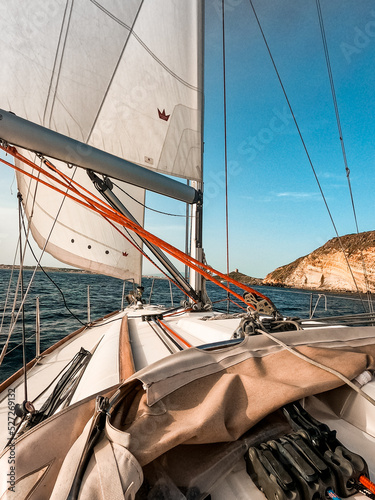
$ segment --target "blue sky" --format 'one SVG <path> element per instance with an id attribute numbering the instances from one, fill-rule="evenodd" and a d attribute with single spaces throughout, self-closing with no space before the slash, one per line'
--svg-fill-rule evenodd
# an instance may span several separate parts
<path id="1" fill-rule="evenodd" d="M 272 270 L 310 252 L 332 238 L 335 234 L 301 143 L 247 0 L 227 0 L 226 20 L 227 34 L 227 84 L 230 266 L 255 277 L 263 277 Z M 315 1 L 254 1 L 254 4 L 340 235 L 356 232 L 321 39 Z M 369 0 L 321 0 L 326 33 L 359 226 L 360 231 L 374 230 L 375 140 L 375 4 Z M 226 268 L 223 111 L 220 0 L 206 0 L 205 138 L 204 171 L 205 191 L 204 214 L 204 245 L 208 263 L 225 272 Z M 16 189 L 11 171 L 0 165 L 2 180 L 0 187 L 0 227 L 1 263 L 12 263 L 16 234 Z M 184 227 L 182 219 L 156 215 L 150 212 L 145 216 L 150 229 L 172 243 L 183 247 Z M 169 200 L 164 206 L 167 211 L 184 214 L 184 207 Z M 160 208 L 159 198 L 150 194 L 148 204 Z M 46 265 L 53 261 L 47 257 Z M 147 266 L 145 272 L 153 272 Z"/>
<path id="2" fill-rule="evenodd" d="M 256 24 L 248 1 L 233 0 L 226 13 L 227 39 L 227 68 L 228 158 L 232 165 L 232 173 L 229 177 L 230 267 L 260 278 L 275 268 L 310 252 L 335 235 L 312 172 Z M 355 232 L 355 228 L 321 39 L 315 1 L 297 2 L 288 0 L 282 2 L 254 1 L 258 15 L 336 224 L 340 235 Z M 321 0 L 321 4 L 351 178 L 360 231 L 374 230 L 375 132 L 375 4 L 369 1 Z M 207 1 L 207 16 L 210 21 L 207 37 L 206 108 L 205 188 L 206 192 L 206 252 L 216 266 L 225 267 L 225 258 L 219 263 L 218 247 L 225 248 L 223 222 L 220 227 L 221 245 L 218 240 L 219 217 L 224 220 L 223 191 L 215 180 L 216 172 L 223 168 L 222 127 L 219 119 L 222 103 L 220 92 L 210 92 L 220 78 L 221 67 L 219 50 L 212 31 L 220 19 L 214 13 L 216 4 Z M 215 203 L 215 211 L 209 211 Z"/>

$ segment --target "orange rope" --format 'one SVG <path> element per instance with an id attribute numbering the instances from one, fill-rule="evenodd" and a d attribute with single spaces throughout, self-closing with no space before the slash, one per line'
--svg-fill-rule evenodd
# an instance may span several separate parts
<path id="1" fill-rule="evenodd" d="M 110 220 L 114 212 L 123 218 L 123 215 L 115 211 L 112 206 L 108 204 L 62 172 L 58 171 L 49 161 L 45 162 L 46 165 L 62 177 L 64 181 L 58 179 L 17 152 L 15 148 L 8 147 L 7 151 L 17 159 L 27 164 L 34 169 L 68 189 L 70 189 L 88 202 L 84 204 L 81 200 L 58 188 L 27 172 L 16 166 L 11 164 L 5 160 L 0 160 L 5 164 L 37 181 L 51 188 L 78 203 L 94 211 L 103 217 L 109 223 L 135 248 L 147 259 L 170 281 L 195 303 L 197 302 L 174 280 L 170 277 L 141 249 L 133 242 Z M 90 198 L 82 194 L 73 184 L 77 185 L 95 199 L 99 202 L 97 203 Z M 121 225 L 126 225 L 117 220 L 116 222 Z M 100 209 L 103 209 L 105 213 L 101 213 Z"/>
<path id="2" fill-rule="evenodd" d="M 171 335 L 176 338 L 181 342 L 187 347 L 189 348 L 193 346 L 175 332 L 161 320 L 158 320 L 158 324 L 159 323 L 167 330 L 168 330 Z"/>
<path id="3" fill-rule="evenodd" d="M 242 307 L 242 306 L 238 304 L 234 301 L 230 299 L 229 300 L 230 302 L 240 308 L 246 311 L 246 309 Z"/>
<path id="4" fill-rule="evenodd" d="M 373 494 L 375 494 L 375 485 L 370 479 L 365 476 L 361 475 L 359 478 L 360 483 L 366 488 Z"/>
<path id="5" fill-rule="evenodd" d="M 183 293 L 188 297 L 196 304 L 196 300 L 192 297 L 174 280 L 164 272 L 162 268 L 157 265 L 146 253 L 133 242 L 112 222 L 106 217 L 102 215 L 112 226 L 116 230 L 135 248 L 150 262 L 170 281 Z M 96 196 L 90 191 L 82 186 L 71 178 L 70 178 L 65 174 L 57 169 L 53 164 L 46 160 L 45 164 L 63 178 L 69 186 L 73 183 L 91 196 L 98 201 L 100 205 L 103 205 L 108 208 L 111 212 L 115 210 L 112 206 L 100 198 Z M 75 192 L 79 193 L 78 189 L 72 188 Z M 116 212 L 121 216 L 123 216 L 123 214 Z M 99 212 L 94 208 L 95 211 Z"/>
<path id="6" fill-rule="evenodd" d="M 164 319 L 165 318 L 168 317 L 172 317 L 177 315 L 181 315 L 183 313 L 189 312 L 193 309 L 190 307 L 185 309 L 176 311 L 172 313 L 167 314 L 163 314 Z"/>
<path id="7" fill-rule="evenodd" d="M 3 163 L 9 166 L 39 182 L 51 188 L 85 207 L 93 210 L 105 218 L 110 220 L 129 229 L 157 246 L 178 260 L 196 271 L 204 277 L 230 293 L 242 302 L 246 303 L 243 297 L 213 277 L 210 273 L 214 273 L 225 281 L 233 284 L 245 291 L 256 294 L 264 299 L 269 300 L 266 296 L 250 287 L 239 282 L 188 255 L 147 231 L 139 225 L 135 223 L 106 203 L 81 186 L 75 181 L 56 169 L 50 162 L 46 162 L 47 166 L 60 175 L 65 181 L 58 179 L 51 174 L 18 153 L 16 149 L 9 146 L 4 149 L 1 145 L 0 148 L 14 156 L 17 159 L 25 163 L 42 174 L 75 193 L 79 198 L 54 186 L 10 163 L 5 160 L 1 159 Z M 90 197 L 80 192 L 77 186 L 90 195 Z M 254 309 L 256 307 L 249 305 Z"/>

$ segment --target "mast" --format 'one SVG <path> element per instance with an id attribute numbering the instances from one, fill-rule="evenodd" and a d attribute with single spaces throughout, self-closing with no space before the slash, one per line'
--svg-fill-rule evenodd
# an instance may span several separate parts
<path id="1" fill-rule="evenodd" d="M 191 209 L 190 244 L 190 256 L 202 263 L 203 258 L 202 237 L 202 197 L 197 203 L 193 205 Z M 190 269 L 190 285 L 199 293 L 202 288 L 202 276 L 198 273 L 192 269 Z M 192 184 L 197 190 L 200 183 L 194 182 Z"/>
<path id="2" fill-rule="evenodd" d="M 204 259 L 203 242 L 203 182 L 191 181 L 191 187 L 195 189 L 200 195 L 196 202 L 192 205 L 191 210 L 190 241 L 190 255 L 201 263 Z M 205 3 L 201 1 L 200 6 L 201 11 L 198 17 L 198 32 L 201 39 L 198 44 L 203 48 L 199 53 L 197 62 L 199 70 L 199 78 L 198 84 L 202 91 L 200 95 L 201 117 L 201 158 L 202 180 L 203 178 L 203 163 L 204 141 L 203 135 L 204 127 L 204 63 L 204 49 Z M 198 294 L 203 303 L 209 303 L 205 288 L 205 281 L 203 277 L 194 270 L 190 269 L 190 284 Z"/>

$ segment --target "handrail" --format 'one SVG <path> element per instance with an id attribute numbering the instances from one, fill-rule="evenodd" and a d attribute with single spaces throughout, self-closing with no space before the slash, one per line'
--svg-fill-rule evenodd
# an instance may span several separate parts
<path id="1" fill-rule="evenodd" d="M 311 292 L 310 299 L 310 315 L 309 319 L 312 319 L 314 315 L 318 305 L 321 298 L 324 297 L 325 301 L 325 311 L 327 311 L 327 296 L 324 294 L 318 294 L 318 297 L 313 310 L 312 309 L 312 301 L 313 295 Z"/>
<path id="2" fill-rule="evenodd" d="M 121 301 L 121 311 L 124 310 L 124 301 L 125 297 L 126 283 L 127 281 L 131 282 L 133 286 L 132 285 L 133 293 L 135 289 L 135 285 L 134 278 L 127 278 L 123 280 L 122 296 Z"/>
<path id="3" fill-rule="evenodd" d="M 40 356 L 40 312 L 39 295 L 36 299 L 36 358 L 39 358 Z"/>
<path id="4" fill-rule="evenodd" d="M 169 283 L 171 302 L 172 307 L 174 307 L 173 291 L 171 282 L 168 278 L 162 277 L 152 277 L 152 280 L 150 293 L 148 303 L 150 306 L 154 287 L 155 280 L 159 280 L 168 281 Z"/>

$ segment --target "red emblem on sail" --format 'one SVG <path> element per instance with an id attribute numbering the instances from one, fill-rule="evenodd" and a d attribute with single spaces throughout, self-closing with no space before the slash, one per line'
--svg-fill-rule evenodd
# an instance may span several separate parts
<path id="1" fill-rule="evenodd" d="M 121 253 L 123 254 L 123 256 L 127 257 L 128 255 L 128 253 L 126 252 Z"/>
<path id="2" fill-rule="evenodd" d="M 158 112 L 159 118 L 165 121 L 168 121 L 169 117 L 170 117 L 170 115 L 166 115 L 165 109 L 162 110 L 164 111 L 160 111 L 158 108 Z"/>

